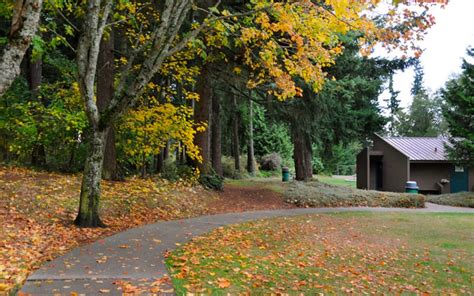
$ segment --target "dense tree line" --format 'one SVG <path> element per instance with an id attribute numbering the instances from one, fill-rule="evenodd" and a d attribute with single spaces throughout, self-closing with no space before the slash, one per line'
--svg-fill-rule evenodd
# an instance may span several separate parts
<path id="1" fill-rule="evenodd" d="M 71 1 L 27 1 L 5 2 L 0 8 L 1 26 L 2 67 L 9 68 L 0 74 L 0 149 L 2 161 L 55 170 L 83 173 L 80 204 L 76 224 L 83 226 L 102 226 L 99 211 L 101 178 L 119 179 L 128 174 L 197 174 L 208 179 L 225 174 L 231 155 L 233 176 L 241 175 L 245 169 L 252 175 L 257 174 L 257 161 L 272 152 L 278 153 L 286 165 L 294 166 L 297 180 L 306 180 L 316 171 L 325 167 L 330 173 L 346 156 L 341 156 L 348 147 L 356 147 L 368 134 L 382 129 L 384 122 L 376 99 L 393 70 L 404 68 L 406 62 L 368 58 L 358 52 L 368 53 L 377 41 L 389 48 L 417 49 L 413 40 L 434 22 L 425 12 L 430 6 L 420 2 L 421 10 L 413 9 L 400 13 L 397 7 L 402 1 L 395 1 L 386 14 L 373 16 L 364 12 L 376 8 L 374 1 L 266 1 L 167 0 L 158 2 L 134 1 L 90 0 L 78 3 Z"/>

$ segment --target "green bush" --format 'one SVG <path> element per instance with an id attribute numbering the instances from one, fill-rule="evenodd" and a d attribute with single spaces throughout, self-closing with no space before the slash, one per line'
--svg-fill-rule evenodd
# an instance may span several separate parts
<path id="1" fill-rule="evenodd" d="M 177 165 L 175 160 L 172 159 L 172 158 L 168 158 L 170 159 L 165 160 L 162 171 L 161 176 L 166 179 L 170 181 L 174 182 L 180 179 L 189 179 L 194 177 L 194 170 L 191 166 L 183 165 Z"/>
<path id="2" fill-rule="evenodd" d="M 312 164 L 312 169 L 314 174 L 319 174 L 323 173 L 324 169 L 324 166 L 320 158 L 316 157 L 313 157 Z"/>
<path id="3" fill-rule="evenodd" d="M 223 176 L 227 178 L 236 179 L 241 179 L 247 176 L 247 174 L 245 170 L 246 164 L 246 160 L 247 160 L 246 156 L 242 156 L 240 157 L 240 161 L 241 171 L 239 171 L 235 170 L 235 162 L 233 157 L 227 156 L 223 156 L 221 160 L 223 172 Z"/>
<path id="4" fill-rule="evenodd" d="M 354 189 L 347 187 L 325 184 L 317 181 L 309 182 L 292 182 L 285 194 L 285 201 L 303 207 L 344 207 L 357 206 L 382 207 L 420 208 L 424 206 L 424 196 L 419 194 L 412 194 L 376 191 Z"/>
<path id="5" fill-rule="evenodd" d="M 205 188 L 213 190 L 222 191 L 223 189 L 223 184 L 224 178 L 218 175 L 217 175 L 212 169 L 210 173 L 205 175 L 201 175 L 199 179 L 200 184 L 204 186 Z"/>
<path id="6" fill-rule="evenodd" d="M 427 201 L 438 204 L 443 205 L 454 206 L 474 208 L 474 193 L 472 192 L 462 192 L 458 193 L 447 194 L 437 195 L 431 195 L 427 197 Z"/>

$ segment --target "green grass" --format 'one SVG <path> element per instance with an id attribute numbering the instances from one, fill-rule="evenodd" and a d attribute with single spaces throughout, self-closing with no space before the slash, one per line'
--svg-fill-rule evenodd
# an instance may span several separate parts
<path id="1" fill-rule="evenodd" d="M 277 293 L 334 294 L 348 293 L 407 294 L 433 293 L 438 294 L 468 294 L 473 292 L 471 283 L 474 272 L 474 239 L 471 234 L 474 227 L 474 214 L 423 214 L 358 212 L 299 216 L 288 218 L 274 218 L 220 228 L 205 236 L 200 237 L 172 252 L 167 261 L 177 293 L 194 292 L 217 295 L 244 293 L 259 294 Z"/>
<path id="2" fill-rule="evenodd" d="M 356 181 L 350 181 L 343 179 L 337 178 L 330 176 L 321 175 L 317 175 L 316 178 L 320 182 L 332 185 L 344 186 L 347 187 L 356 188 Z"/>
<path id="3" fill-rule="evenodd" d="M 428 195 L 427 197 L 427 201 L 438 204 L 443 205 L 453 206 L 466 207 L 474 208 L 474 192 L 462 192 L 458 193 L 449 194 L 435 195 Z"/>
<path id="4" fill-rule="evenodd" d="M 225 179 L 225 184 L 228 184 L 236 186 L 245 187 L 256 187 L 263 188 L 277 192 L 283 194 L 288 186 L 288 183 L 282 182 L 280 177 L 267 177 L 263 178 L 259 177 L 249 177 L 251 178 L 237 179 Z"/>

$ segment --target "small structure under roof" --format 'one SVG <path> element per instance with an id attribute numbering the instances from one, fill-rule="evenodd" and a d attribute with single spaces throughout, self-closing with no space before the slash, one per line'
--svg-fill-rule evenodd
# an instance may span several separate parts
<path id="1" fill-rule="evenodd" d="M 446 148 L 450 143 L 446 137 L 384 137 L 374 134 L 372 146 L 364 148 L 357 156 L 357 188 L 366 189 L 400 192 L 405 191 L 405 182 L 410 181 L 416 181 L 421 192 L 432 193 L 444 193 L 466 191 L 474 191 L 474 169 L 457 165 L 447 157 Z"/>

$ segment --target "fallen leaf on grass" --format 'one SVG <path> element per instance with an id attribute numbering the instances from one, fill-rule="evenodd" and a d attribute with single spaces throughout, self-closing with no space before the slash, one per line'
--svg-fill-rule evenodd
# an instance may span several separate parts
<path id="1" fill-rule="evenodd" d="M 228 288 L 231 284 L 232 283 L 228 280 L 224 278 L 218 278 L 217 281 L 218 287 L 221 288 Z"/>

